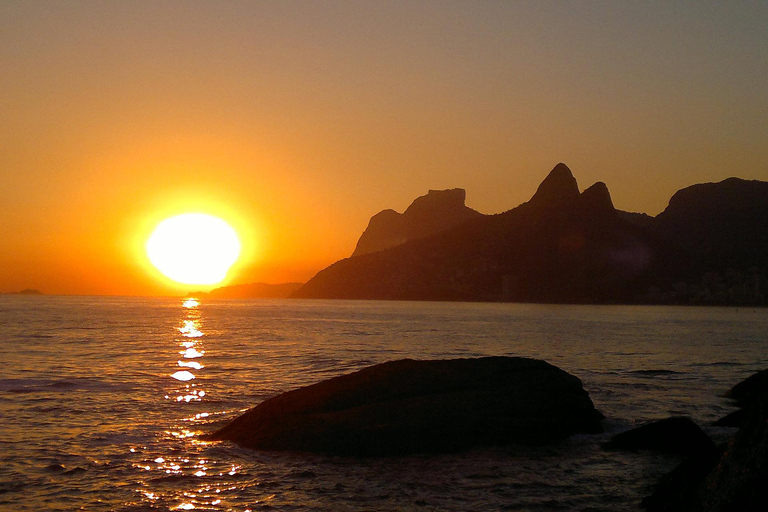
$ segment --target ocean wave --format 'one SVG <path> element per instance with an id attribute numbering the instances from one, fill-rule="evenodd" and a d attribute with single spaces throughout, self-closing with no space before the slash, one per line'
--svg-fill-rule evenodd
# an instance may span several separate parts
<path id="1" fill-rule="evenodd" d="M 645 369 L 643 370 L 635 370 L 629 373 L 637 375 L 654 376 L 673 375 L 679 375 L 683 373 L 681 372 L 665 369 Z"/>
<path id="2" fill-rule="evenodd" d="M 740 367 L 747 366 L 746 363 L 726 361 L 718 361 L 716 362 L 709 362 L 693 363 L 692 366 L 701 367 Z"/>

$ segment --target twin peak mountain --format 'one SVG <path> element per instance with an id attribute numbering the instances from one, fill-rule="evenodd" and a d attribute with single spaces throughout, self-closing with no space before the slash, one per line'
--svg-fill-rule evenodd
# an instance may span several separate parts
<path id="1" fill-rule="evenodd" d="M 361 236 L 352 257 L 379 251 L 447 230 L 465 222 L 485 216 L 465 205 L 466 193 L 464 189 L 456 188 L 447 190 L 430 190 L 427 195 L 418 198 L 401 214 L 391 209 L 384 210 L 372 217 L 368 226 Z M 559 163 L 541 184 L 529 203 L 540 208 L 555 207 L 580 203 L 585 208 L 594 208 L 596 212 L 612 212 L 614 208 L 607 186 L 600 181 L 580 194 L 577 182 L 570 170 L 565 164 Z"/>
<path id="2" fill-rule="evenodd" d="M 722 182 L 694 185 L 674 194 L 667 209 L 656 217 L 615 210 L 607 186 L 600 181 L 580 193 L 576 179 L 565 164 L 555 166 L 529 201 L 501 214 L 484 215 L 466 206 L 464 189 L 434 190 L 416 199 L 402 214 L 387 209 L 373 216 L 351 256 L 324 269 L 294 293 L 294 297 L 361 299 L 502 301 L 590 303 L 723 303 L 766 304 L 768 251 L 768 183 L 730 178 Z"/>

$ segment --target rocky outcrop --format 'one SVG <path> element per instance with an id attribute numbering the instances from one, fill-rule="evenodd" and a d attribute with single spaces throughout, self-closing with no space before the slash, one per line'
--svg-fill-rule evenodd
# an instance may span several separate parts
<path id="1" fill-rule="evenodd" d="M 428 194 L 417 198 L 402 214 L 390 209 L 384 210 L 371 218 L 368 226 L 359 239 L 352 257 L 379 251 L 402 244 L 410 240 L 421 238 L 444 231 L 472 219 L 483 216 L 478 212 L 465 206 L 466 190 L 458 188 L 446 190 L 429 190 Z"/>
<path id="2" fill-rule="evenodd" d="M 756 373 L 734 386 L 725 396 L 734 400 L 737 406 L 742 408 L 747 407 L 757 406 L 761 400 L 765 398 L 768 393 L 768 369 Z"/>
<path id="3" fill-rule="evenodd" d="M 736 397 L 749 397 L 745 409 L 745 415 L 742 427 L 723 449 L 710 454 L 702 453 L 684 462 L 660 481 L 655 492 L 642 503 L 650 512 L 724 512 L 735 511 L 754 512 L 768 510 L 768 388 L 764 371 L 734 387 Z"/>
<path id="4" fill-rule="evenodd" d="M 578 433 L 596 433 L 601 431 L 601 415 L 595 408 L 579 379 L 544 361 L 510 357 L 489 357 L 485 358 L 426 361 L 400 360 L 381 364 L 279 395 L 260 404 L 208 437 L 213 440 L 228 440 L 250 449 L 300 451 L 362 456 L 385 456 L 424 452 L 449 452 L 477 446 L 510 443 L 548 443 L 558 441 Z"/>
<path id="5" fill-rule="evenodd" d="M 609 450 L 626 450 L 630 451 L 643 450 L 650 450 L 677 455 L 688 456 L 700 453 L 712 452 L 716 450 L 715 444 L 704 431 L 689 418 L 685 417 L 671 417 L 641 426 L 619 434 L 613 437 L 604 447 Z"/>
<path id="6" fill-rule="evenodd" d="M 759 406 L 768 393 L 768 370 L 762 370 L 734 386 L 726 395 L 726 397 L 734 400 L 736 406 L 740 408 L 715 422 L 715 426 L 732 427 L 742 427 L 749 417 L 752 410 Z"/>

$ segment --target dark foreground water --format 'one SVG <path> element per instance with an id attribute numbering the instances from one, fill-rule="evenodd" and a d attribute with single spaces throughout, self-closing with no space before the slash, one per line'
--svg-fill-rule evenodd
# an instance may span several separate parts
<path id="1" fill-rule="evenodd" d="M 704 426 L 732 410 L 722 395 L 733 384 L 768 365 L 768 311 L 751 309 L 333 301 L 184 301 L 175 299 L 0 296 L 0 510 L 202 510 L 463 511 L 494 510 L 636 510 L 658 476 L 672 468 L 677 461 L 661 455 L 606 453 L 598 448 L 610 435 L 640 423 L 672 415 L 688 415 Z M 580 377 L 597 407 L 607 416 L 605 435 L 576 437 L 560 445 L 544 448 L 500 447 L 442 456 L 432 455 L 365 460 L 312 455 L 253 452 L 225 443 L 204 443 L 197 436 L 277 393 L 380 362 L 401 358 L 450 358 L 513 354 L 544 359 Z M 728 433 L 707 428 L 714 436 Z"/>

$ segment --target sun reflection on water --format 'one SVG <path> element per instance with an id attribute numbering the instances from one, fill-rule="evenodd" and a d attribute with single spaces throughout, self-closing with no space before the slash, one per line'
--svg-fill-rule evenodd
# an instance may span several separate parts
<path id="1" fill-rule="evenodd" d="M 178 329 L 181 334 L 185 337 L 190 338 L 198 338 L 203 336 L 203 333 L 199 330 L 200 326 L 199 320 L 195 319 L 188 320 L 184 320 L 183 326 Z"/>
<path id="2" fill-rule="evenodd" d="M 185 299 L 182 305 L 185 308 L 191 309 L 192 308 L 196 308 L 200 304 L 198 300 L 194 298 L 189 298 Z"/>
<path id="3" fill-rule="evenodd" d="M 200 439 L 199 434 L 204 426 L 232 412 L 207 410 L 206 373 L 205 365 L 206 345 L 212 342 L 206 335 L 206 328 L 199 300 L 185 299 L 178 322 L 168 336 L 167 352 L 170 356 L 164 382 L 164 397 L 172 419 L 160 432 L 157 446 L 131 448 L 134 462 L 136 490 L 137 496 L 144 506 L 156 510 L 227 510 L 242 512 L 246 510 L 239 501 L 239 486 L 225 485 L 226 479 L 244 477 L 242 466 L 220 459 L 210 451 L 214 442 Z"/>
<path id="4" fill-rule="evenodd" d="M 205 328 L 200 303 L 197 299 L 187 298 L 182 303 L 182 314 L 178 324 L 174 327 L 172 368 L 167 373 L 168 379 L 164 396 L 170 407 L 177 408 L 177 423 L 168 425 L 163 432 L 164 448 L 148 453 L 133 466 L 143 475 L 138 477 L 142 501 L 154 505 L 165 504 L 166 510 L 205 510 L 218 509 L 222 502 L 222 492 L 232 492 L 232 490 L 208 484 L 209 479 L 236 475 L 241 467 L 200 457 L 210 442 L 198 439 L 199 429 L 195 427 L 222 413 L 212 413 L 201 410 L 206 396 L 203 359 L 205 355 Z M 132 454 L 141 452 L 132 449 Z"/>
<path id="5" fill-rule="evenodd" d="M 190 347 L 183 351 L 179 352 L 182 355 L 186 358 L 190 359 L 202 357 L 204 355 L 204 351 L 200 351 L 193 347 Z"/>
<path id="6" fill-rule="evenodd" d="M 177 329 L 183 338 L 178 341 L 181 349 L 178 353 L 184 358 L 177 361 L 177 366 L 186 369 L 178 370 L 171 374 L 172 378 L 182 382 L 189 382 L 197 377 L 190 370 L 202 370 L 205 366 L 199 362 L 190 360 L 199 359 L 205 355 L 205 351 L 202 347 L 203 329 L 202 315 L 199 308 L 200 302 L 194 298 L 186 298 L 181 305 L 187 311 L 180 325 Z M 174 399 L 178 402 L 198 401 L 206 394 L 203 390 L 195 389 L 195 384 L 187 384 Z"/>
<path id="7" fill-rule="evenodd" d="M 195 378 L 194 374 L 188 371 L 184 370 L 180 371 L 177 371 L 170 376 L 177 380 L 182 381 L 189 381 Z"/>
<path id="8" fill-rule="evenodd" d="M 201 363 L 194 361 L 184 361 L 180 360 L 178 361 L 177 362 L 178 366 L 183 367 L 188 367 L 197 370 L 204 368 L 204 367 Z"/>

